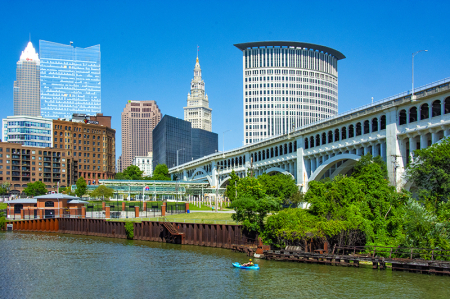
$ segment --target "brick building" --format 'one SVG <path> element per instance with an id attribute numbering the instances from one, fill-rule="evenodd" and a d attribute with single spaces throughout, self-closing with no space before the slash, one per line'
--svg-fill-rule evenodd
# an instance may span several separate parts
<path id="1" fill-rule="evenodd" d="M 77 177 L 83 177 L 86 181 L 88 185 L 97 185 L 99 179 L 110 179 L 114 178 L 115 172 L 115 130 L 111 128 L 111 117 L 98 114 L 96 116 L 74 115 L 73 120 L 53 120 L 53 139 L 54 148 L 67 150 L 67 155 L 77 163 L 78 168 Z"/>
<path id="2" fill-rule="evenodd" d="M 57 184 L 62 187 L 70 186 L 76 182 L 77 176 L 77 161 L 72 160 L 65 149 L 49 148 L 42 148 L 23 146 L 20 144 L 14 143 L 0 142 L 0 183 L 10 182 L 10 193 L 15 194 L 21 193 L 27 186 L 28 183 L 32 183 L 38 181 L 43 181 L 49 191 L 56 191 Z"/>

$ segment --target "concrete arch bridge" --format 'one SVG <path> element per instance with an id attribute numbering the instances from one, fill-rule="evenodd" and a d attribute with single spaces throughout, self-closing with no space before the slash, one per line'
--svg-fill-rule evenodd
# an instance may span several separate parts
<path id="1" fill-rule="evenodd" d="M 399 189 L 404 186 L 410 187 L 402 176 L 409 157 L 413 158 L 413 151 L 420 148 L 425 148 L 450 135 L 450 79 L 445 79 L 418 89 L 412 100 L 411 93 L 406 93 L 391 97 L 309 125 L 298 128 L 288 133 L 267 139 L 235 149 L 210 155 L 169 169 L 169 173 L 187 181 L 208 182 L 212 188 L 225 186 L 229 180 L 230 173 L 234 170 L 239 177 L 245 177 L 250 170 L 257 176 L 263 173 L 284 173 L 292 176 L 302 190 L 306 191 L 308 182 L 351 172 L 355 163 L 363 155 L 370 153 L 374 156 L 380 156 L 387 164 L 390 182 Z"/>

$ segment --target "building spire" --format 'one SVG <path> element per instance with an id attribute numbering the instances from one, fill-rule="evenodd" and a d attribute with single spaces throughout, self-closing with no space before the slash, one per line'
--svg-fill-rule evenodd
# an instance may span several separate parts
<path id="1" fill-rule="evenodd" d="M 198 63 L 199 62 L 198 57 L 199 51 L 199 47 L 197 44 L 197 57 L 196 62 Z"/>

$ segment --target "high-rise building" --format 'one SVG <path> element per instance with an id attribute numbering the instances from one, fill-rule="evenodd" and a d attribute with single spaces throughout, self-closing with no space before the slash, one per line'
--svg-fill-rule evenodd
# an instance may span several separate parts
<path id="1" fill-rule="evenodd" d="M 243 52 L 243 84 L 244 136 L 245 144 L 253 143 L 274 136 L 287 133 L 296 128 L 336 115 L 338 111 L 338 78 L 337 61 L 346 58 L 341 52 L 328 47 L 308 43 L 281 41 L 266 41 L 235 44 L 235 46 Z"/>
<path id="2" fill-rule="evenodd" d="M 90 115 L 94 115 L 101 112 L 101 65 L 100 44 L 86 48 L 73 47 L 72 43 L 68 45 L 39 40 L 40 66 L 40 88 L 41 116 L 55 119 L 62 118 L 71 118 L 74 113 L 78 113 Z"/>
<path id="3" fill-rule="evenodd" d="M 153 151 L 152 149 L 153 139 L 153 130 L 161 119 L 161 112 L 155 101 L 128 101 L 122 113 L 122 140 L 121 171 L 122 171 L 132 164 L 133 158 L 136 156 L 144 156 Z"/>
<path id="4" fill-rule="evenodd" d="M 187 107 L 184 107 L 184 120 L 191 122 L 193 128 L 197 128 L 212 132 L 212 110 L 209 106 L 208 96 L 205 91 L 205 84 L 202 78 L 201 70 L 198 57 L 197 57 L 195 66 L 194 71 L 194 77 L 191 82 L 191 91 L 188 95 L 187 102 Z"/>
<path id="5" fill-rule="evenodd" d="M 153 170 L 159 164 L 165 164 L 170 168 L 174 167 L 193 160 L 198 159 L 210 154 L 217 152 L 218 148 L 218 134 L 201 129 L 191 128 L 192 123 L 167 115 L 165 115 L 153 131 Z"/>
<path id="6" fill-rule="evenodd" d="M 40 62 L 39 57 L 30 41 L 22 53 L 18 62 L 17 61 L 16 77 L 16 81 L 14 81 L 14 115 L 28 116 L 32 116 L 36 117 L 41 115 L 40 108 L 40 96 L 39 92 L 40 86 Z"/>
<path id="7" fill-rule="evenodd" d="M 53 140 L 52 119 L 47 119 L 42 117 L 22 116 L 8 116 L 7 118 L 2 120 L 2 140 L 5 142 L 18 143 L 25 146 L 38 147 L 53 147 Z"/>

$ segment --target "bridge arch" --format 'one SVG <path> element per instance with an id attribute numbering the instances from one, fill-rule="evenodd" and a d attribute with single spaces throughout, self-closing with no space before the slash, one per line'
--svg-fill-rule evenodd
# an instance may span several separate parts
<path id="1" fill-rule="evenodd" d="M 230 180 L 231 178 L 232 177 L 228 176 L 227 177 L 220 181 L 219 184 L 219 188 L 223 188 L 223 186 L 226 182 Z"/>
<path id="2" fill-rule="evenodd" d="M 199 167 L 200 168 L 195 169 L 192 176 L 191 177 L 190 181 L 196 180 L 196 178 L 195 177 L 200 174 L 204 174 L 206 176 L 203 178 L 206 178 L 211 186 L 212 186 L 212 180 L 211 176 L 207 174 L 207 173 L 203 168 Z"/>
<path id="3" fill-rule="evenodd" d="M 308 181 L 318 180 L 335 164 L 341 161 L 346 160 L 351 160 L 345 162 L 334 171 L 330 178 L 334 178 L 336 175 L 348 172 L 360 158 L 360 156 L 353 154 L 341 154 L 331 158 L 327 160 L 314 171 L 311 175 Z"/>
<path id="4" fill-rule="evenodd" d="M 295 180 L 294 174 L 293 176 L 290 172 L 289 172 L 281 168 L 277 167 L 273 167 L 271 168 L 270 168 L 264 171 L 264 173 L 269 174 L 273 173 L 274 172 L 278 172 L 280 173 L 289 175 Z"/>

